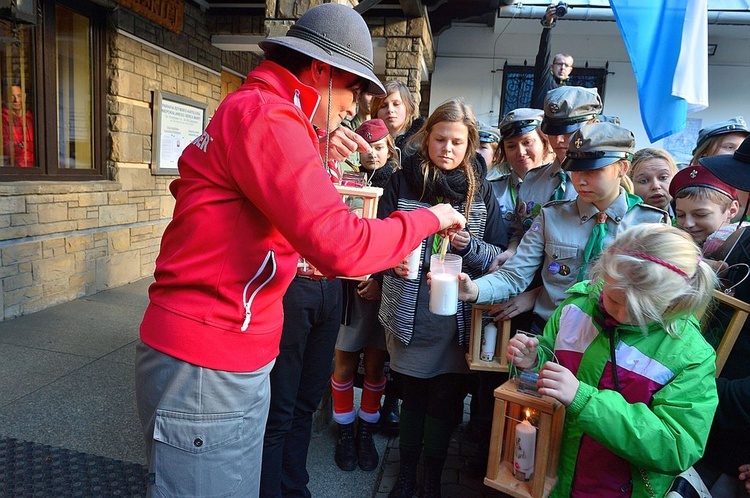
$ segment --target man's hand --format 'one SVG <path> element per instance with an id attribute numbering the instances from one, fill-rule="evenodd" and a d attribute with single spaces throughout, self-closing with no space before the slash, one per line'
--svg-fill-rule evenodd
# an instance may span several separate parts
<path id="1" fill-rule="evenodd" d="M 543 20 L 544 25 L 549 26 L 554 26 L 557 20 L 556 9 L 557 5 L 553 3 L 548 6 L 545 13 Z"/>
<path id="2" fill-rule="evenodd" d="M 440 234 L 444 236 L 447 235 L 451 235 L 466 226 L 466 218 L 449 204 L 445 203 L 441 203 L 427 208 L 440 220 Z"/>
<path id="3" fill-rule="evenodd" d="M 348 158 L 355 152 L 372 153 L 371 147 L 365 139 L 353 131 L 343 126 L 339 126 L 329 135 L 328 146 L 328 158 L 338 162 Z M 321 153 L 321 157 L 325 157 L 326 138 L 322 137 L 319 143 Z"/>

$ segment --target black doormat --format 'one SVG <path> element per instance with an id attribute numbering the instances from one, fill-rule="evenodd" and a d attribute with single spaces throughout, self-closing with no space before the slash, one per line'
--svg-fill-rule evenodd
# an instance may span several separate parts
<path id="1" fill-rule="evenodd" d="M 147 468 L 142 465 L 35 443 L 0 437 L 0 496 L 17 498 L 26 497 L 83 497 L 87 498 L 100 497 L 142 497 L 146 495 Z"/>

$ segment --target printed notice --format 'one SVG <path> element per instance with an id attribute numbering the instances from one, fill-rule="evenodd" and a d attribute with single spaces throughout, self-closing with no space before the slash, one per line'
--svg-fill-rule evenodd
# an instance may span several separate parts
<path id="1" fill-rule="evenodd" d="M 162 95 L 160 104 L 158 108 L 158 135 L 157 139 L 158 151 L 158 171 L 166 173 L 166 170 L 173 170 L 172 174 L 176 173 L 178 160 L 184 149 L 188 145 L 203 132 L 205 121 L 205 107 L 190 104 L 173 100 L 169 96 Z"/>

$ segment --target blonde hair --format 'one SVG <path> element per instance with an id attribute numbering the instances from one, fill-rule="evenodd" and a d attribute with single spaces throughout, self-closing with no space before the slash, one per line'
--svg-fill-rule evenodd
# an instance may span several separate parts
<path id="1" fill-rule="evenodd" d="M 632 179 L 634 179 L 638 171 L 641 164 L 650 159 L 659 159 L 665 161 L 672 176 L 673 176 L 678 172 L 678 168 L 674 159 L 668 151 L 658 148 L 643 148 L 635 152 L 628 175 Z"/>
<path id="2" fill-rule="evenodd" d="M 386 92 L 384 96 L 374 96 L 370 103 L 370 115 L 376 118 L 379 110 L 386 98 L 393 93 L 399 93 L 402 102 L 406 109 L 406 118 L 402 126 L 399 131 L 399 133 L 403 132 L 409 129 L 418 115 L 417 103 L 415 98 L 406 85 L 402 82 L 393 80 L 388 82 L 384 85 Z"/>
<path id="3" fill-rule="evenodd" d="M 704 308 L 712 297 L 711 291 L 717 287 L 718 280 L 712 268 L 701 259 L 701 250 L 686 232 L 666 224 L 647 223 L 634 226 L 619 234 L 613 243 L 604 251 L 591 272 L 591 279 L 595 282 L 608 276 L 615 288 L 624 292 L 630 319 L 645 332 L 649 323 L 660 323 L 671 337 L 677 337 L 679 331 L 674 330 L 677 319 L 693 315 Z"/>
<path id="4" fill-rule="evenodd" d="M 474 163 L 479 142 L 479 129 L 477 121 L 471 108 L 460 99 L 451 99 L 434 110 L 427 119 L 422 127 L 413 138 L 414 142 L 419 144 L 419 153 L 422 158 L 421 169 L 423 176 L 423 193 L 429 180 L 437 174 L 437 169 L 433 166 L 429 157 L 429 140 L 432 130 L 436 124 L 443 122 L 461 122 L 468 128 L 468 142 L 465 155 L 459 166 L 463 171 L 467 179 L 467 191 L 465 203 L 465 215 L 468 220 L 471 205 L 475 195 L 479 191 L 480 181 L 474 167 Z"/>

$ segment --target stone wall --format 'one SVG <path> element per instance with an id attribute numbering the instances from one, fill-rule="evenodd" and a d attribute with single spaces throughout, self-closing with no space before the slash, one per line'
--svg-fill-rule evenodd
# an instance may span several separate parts
<path id="1" fill-rule="evenodd" d="M 429 31 L 427 21 L 422 18 L 413 18 L 409 19 L 367 19 L 373 38 L 382 37 L 386 39 L 386 64 L 385 73 L 381 78 L 384 82 L 394 80 L 403 82 L 413 92 L 419 108 L 422 100 L 422 60 L 424 60 L 429 72 L 432 73 L 434 66 L 434 56 L 432 36 Z"/>
<path id="2" fill-rule="evenodd" d="M 208 30 L 196 23 L 205 22 L 197 8 L 186 3 L 186 21 L 183 35 L 176 35 L 122 9 L 113 10 L 113 28 L 109 34 L 107 69 L 108 158 L 106 162 L 108 180 L 81 182 L 0 182 L 0 306 L 3 320 L 40 310 L 56 304 L 135 281 L 152 274 L 162 234 L 172 214 L 174 200 L 168 190 L 172 177 L 152 175 L 152 106 L 154 90 L 158 89 L 208 104 L 208 117 L 213 114 L 220 101 L 222 64 L 244 74 L 256 61 L 250 53 L 223 57 L 221 51 L 209 45 Z"/>

